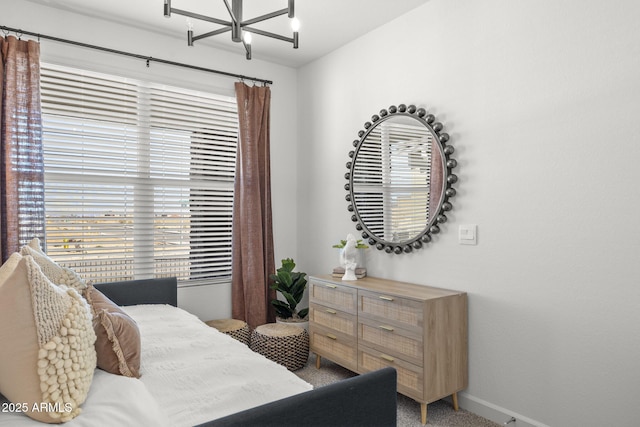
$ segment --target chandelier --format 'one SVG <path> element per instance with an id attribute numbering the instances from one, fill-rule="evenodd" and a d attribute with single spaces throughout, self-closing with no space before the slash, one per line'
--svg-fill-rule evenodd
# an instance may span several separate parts
<path id="1" fill-rule="evenodd" d="M 235 42 L 242 42 L 246 51 L 246 59 L 251 60 L 251 33 L 256 34 L 292 43 L 294 49 L 298 49 L 298 40 L 299 22 L 295 16 L 294 4 L 295 0 L 288 0 L 288 7 L 283 9 L 250 19 L 243 20 L 243 0 L 232 0 L 230 7 L 228 0 L 223 0 L 230 16 L 230 21 L 202 15 L 184 10 L 173 8 L 171 5 L 171 0 L 164 0 L 164 17 L 171 17 L 172 13 L 200 20 L 222 25 L 222 28 L 198 35 L 194 36 L 192 23 L 188 18 L 187 45 L 192 46 L 195 41 L 231 31 L 231 39 Z M 286 14 L 291 20 L 291 25 L 293 33 L 293 37 L 288 37 L 255 28 L 251 25 Z"/>

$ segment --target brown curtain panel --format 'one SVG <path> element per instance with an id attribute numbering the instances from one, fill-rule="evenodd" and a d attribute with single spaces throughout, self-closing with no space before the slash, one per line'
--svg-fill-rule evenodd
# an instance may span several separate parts
<path id="1" fill-rule="evenodd" d="M 34 41 L 23 41 L 11 36 L 0 38 L 0 75 L 2 79 L 0 116 L 1 124 L 0 170 L 0 244 L 1 258 L 3 262 L 23 244 L 34 237 L 44 238 L 44 178 L 40 92 L 39 44 Z"/>
<path id="2" fill-rule="evenodd" d="M 239 138 L 237 154 L 233 217 L 232 262 L 232 314 L 234 318 L 245 320 L 252 328 L 275 321 L 275 314 L 270 302 L 275 296 L 275 291 L 269 288 L 269 275 L 275 272 L 273 245 L 270 168 L 270 87 L 250 87 L 238 81 L 235 86 L 238 107 L 239 125 Z"/>
<path id="3" fill-rule="evenodd" d="M 438 215 L 438 207 L 443 195 L 443 180 L 444 176 L 443 163 L 443 158 L 437 141 L 432 141 L 431 156 L 430 192 L 429 203 L 429 216 L 428 221 Z"/>

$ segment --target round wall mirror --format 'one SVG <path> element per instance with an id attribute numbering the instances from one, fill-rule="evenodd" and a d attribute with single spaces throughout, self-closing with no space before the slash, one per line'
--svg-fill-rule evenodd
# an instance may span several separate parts
<path id="1" fill-rule="evenodd" d="M 348 207 L 354 221 L 363 238 L 371 245 L 388 253 L 407 253 L 420 248 L 432 240 L 432 235 L 440 231 L 439 225 L 447 221 L 446 212 L 452 209 L 449 199 L 457 194 L 452 186 L 458 177 L 450 172 L 458 164 L 451 156 L 455 149 L 448 143 L 449 135 L 443 132 L 443 125 L 424 109 L 402 104 L 381 110 L 379 114 L 373 116 L 371 122 L 366 122 L 353 143 L 355 150 L 349 153 L 350 160 L 347 164 L 346 184 Z"/>

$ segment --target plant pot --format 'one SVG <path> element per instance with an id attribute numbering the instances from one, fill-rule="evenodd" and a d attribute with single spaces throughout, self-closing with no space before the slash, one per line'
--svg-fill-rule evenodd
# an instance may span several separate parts
<path id="1" fill-rule="evenodd" d="M 276 317 L 276 323 L 282 323 L 284 324 L 296 326 L 306 330 L 308 333 L 309 331 L 309 321 L 307 320 L 294 319 L 292 318 L 287 319 L 283 319 L 279 317 Z"/>

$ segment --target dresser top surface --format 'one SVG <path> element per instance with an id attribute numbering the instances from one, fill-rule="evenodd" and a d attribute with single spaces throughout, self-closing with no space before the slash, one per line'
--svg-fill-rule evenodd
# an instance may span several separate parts
<path id="1" fill-rule="evenodd" d="M 311 281 L 313 279 L 356 288 L 393 295 L 423 299 L 439 298 L 443 297 L 467 294 L 464 292 L 411 283 L 373 277 L 368 276 L 361 279 L 350 281 L 344 281 L 338 278 L 333 277 L 330 275 L 309 275 Z"/>

